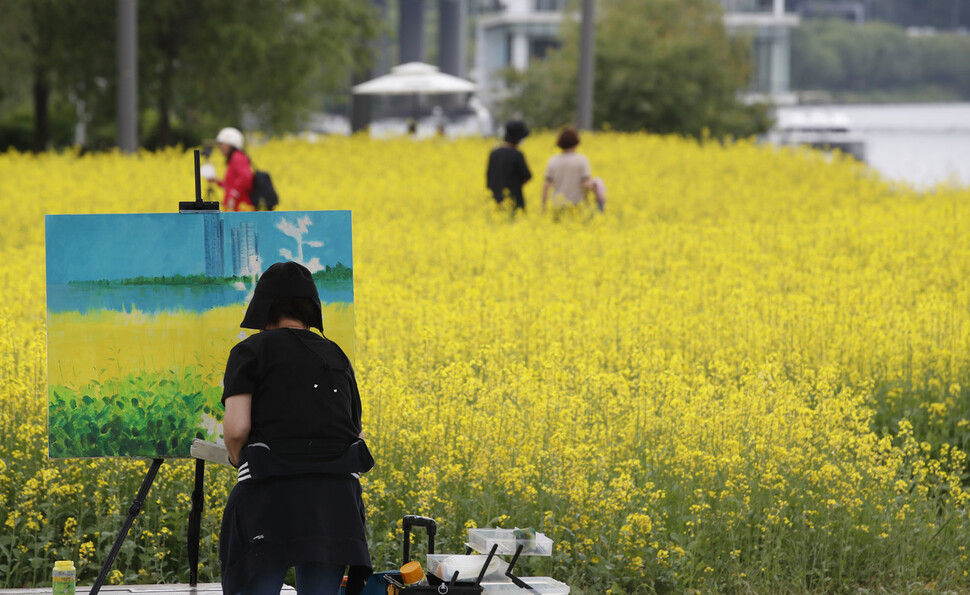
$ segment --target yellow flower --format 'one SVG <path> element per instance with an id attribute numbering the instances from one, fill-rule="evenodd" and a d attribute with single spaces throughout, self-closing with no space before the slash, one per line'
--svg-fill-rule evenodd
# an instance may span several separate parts
<path id="1" fill-rule="evenodd" d="M 816 552 L 871 551 L 880 566 L 844 570 L 846 585 L 876 575 L 955 581 L 940 589 L 966 590 L 968 583 L 942 553 L 970 546 L 970 492 L 965 484 L 966 389 L 970 367 L 970 252 L 965 240 L 970 190 L 948 186 L 924 193 L 880 180 L 864 165 L 807 151 L 778 150 L 743 140 L 722 145 L 651 134 L 586 134 L 582 146 L 611 190 L 605 213 L 584 209 L 558 222 L 535 209 L 538 187 L 526 185 L 527 212 L 514 218 L 481 202 L 483 161 L 493 141 L 467 138 L 444 143 L 328 137 L 312 142 L 280 138 L 252 147 L 254 160 L 273 173 L 286 210 L 351 209 L 354 228 L 352 327 L 327 327 L 352 345 L 366 435 L 378 463 L 361 481 L 374 560 L 398 560 L 404 513 L 436 517 L 441 549 L 461 552 L 469 527 L 533 527 L 554 540 L 552 568 L 570 568 L 599 586 L 662 576 L 674 590 L 771 592 L 843 561 L 786 559 L 788 543 Z M 225 353 L 238 336 L 206 337 L 199 316 L 239 321 L 240 311 L 60 313 L 46 311 L 45 214 L 59 213 L 174 213 L 173 197 L 184 195 L 192 154 L 174 149 L 142 154 L 0 154 L 5 212 L 0 244 L 0 389 L 0 440 L 0 525 L 13 553 L 28 560 L 73 546 L 89 564 L 118 529 L 146 467 L 145 461 L 48 459 L 47 413 L 52 390 L 90 388 L 88 398 L 103 406 L 102 388 L 150 367 L 162 377 L 195 365 L 213 395 L 208 421 L 221 417 L 218 396 Z M 172 461 L 164 465 L 138 518 L 117 578 L 154 583 L 185 571 L 179 555 L 169 555 L 192 501 L 193 461 Z M 228 468 L 208 466 L 202 536 L 205 580 L 217 581 L 220 520 L 236 476 Z M 122 330 L 127 341 L 148 343 L 144 352 L 85 342 L 92 323 Z M 522 147 L 537 172 L 554 149 L 552 134 L 537 132 Z M 177 352 L 164 333 L 187 333 L 214 342 L 209 353 Z M 48 346 L 75 345 L 76 358 L 48 360 Z M 904 561 L 898 552 L 915 552 L 914 539 L 925 545 L 925 559 Z M 36 578 L 23 569 L 4 581 L 17 588 Z M 328 326 L 339 305 L 327 304 Z"/>

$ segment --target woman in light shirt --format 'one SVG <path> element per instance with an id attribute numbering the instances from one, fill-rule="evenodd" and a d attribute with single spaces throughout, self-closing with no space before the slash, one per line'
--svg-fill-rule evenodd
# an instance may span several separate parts
<path id="1" fill-rule="evenodd" d="M 542 207 L 545 212 L 552 189 L 552 198 L 553 206 L 562 209 L 573 207 L 584 203 L 587 197 L 587 190 L 593 189 L 590 164 L 586 156 L 575 152 L 580 141 L 578 132 L 571 127 L 566 127 L 560 133 L 557 140 L 557 146 L 562 149 L 561 153 L 550 158 L 545 173 L 545 181 L 542 194 Z"/>

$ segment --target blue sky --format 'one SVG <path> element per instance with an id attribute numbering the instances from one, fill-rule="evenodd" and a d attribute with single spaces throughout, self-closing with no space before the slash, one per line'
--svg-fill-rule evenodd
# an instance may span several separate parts
<path id="1" fill-rule="evenodd" d="M 67 282 L 181 274 L 200 274 L 204 273 L 203 218 L 210 215 L 190 213 L 164 214 L 76 215 L 47 215 L 46 220 L 47 284 L 62 284 Z M 298 241 L 282 232 L 277 226 L 285 220 L 292 229 L 302 217 L 308 224 L 304 236 L 304 262 L 316 257 L 322 265 L 333 265 L 339 262 L 352 267 L 351 211 L 281 211 L 268 212 L 221 213 L 227 253 L 231 228 L 243 222 L 251 222 L 255 225 L 260 258 L 264 269 L 273 263 L 287 259 L 279 253 L 283 248 L 296 256 L 298 252 Z M 319 242 L 322 246 L 308 246 L 306 241 Z"/>

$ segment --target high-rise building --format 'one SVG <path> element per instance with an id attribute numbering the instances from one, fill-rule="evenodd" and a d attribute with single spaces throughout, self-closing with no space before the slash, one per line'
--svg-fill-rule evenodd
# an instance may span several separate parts
<path id="1" fill-rule="evenodd" d="M 204 242 L 205 264 L 205 275 L 213 277 L 221 277 L 225 275 L 224 261 L 224 249 L 222 219 L 220 215 L 215 213 L 208 213 L 203 215 L 204 219 Z"/>
<path id="2" fill-rule="evenodd" d="M 254 223 L 246 222 L 233 227 L 231 231 L 231 250 L 234 276 L 249 276 L 259 273 L 257 241 Z"/>

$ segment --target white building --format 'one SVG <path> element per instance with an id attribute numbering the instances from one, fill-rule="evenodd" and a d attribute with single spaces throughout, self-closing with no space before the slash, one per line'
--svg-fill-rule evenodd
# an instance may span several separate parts
<path id="1" fill-rule="evenodd" d="M 728 31 L 750 36 L 752 40 L 753 72 L 749 92 L 753 98 L 767 99 L 777 104 L 795 103 L 795 97 L 791 90 L 791 30 L 801 22 L 797 14 L 786 12 L 785 0 L 720 0 L 725 10 L 724 21 Z"/>
<path id="2" fill-rule="evenodd" d="M 475 57 L 472 77 L 479 85 L 482 97 L 490 103 L 502 96 L 501 70 L 511 67 L 525 71 L 533 59 L 542 58 L 549 48 L 559 46 L 561 24 L 566 16 L 566 0 L 503 0 L 486 2 L 475 11 Z M 777 103 L 790 103 L 794 97 L 790 92 L 790 49 L 791 29 L 799 23 L 798 16 L 785 10 L 785 0 L 721 0 L 725 11 L 724 22 L 729 31 L 751 36 L 753 45 L 754 70 L 749 92 L 755 98 L 767 98 Z"/>
<path id="3" fill-rule="evenodd" d="M 561 44 L 560 30 L 565 14 L 566 0 L 504 0 L 493 3 L 491 10 L 486 9 L 478 15 L 475 21 L 475 58 L 471 78 L 478 83 L 482 96 L 489 102 L 501 96 L 503 89 L 501 71 L 513 66 L 516 70 L 526 70 L 533 59 L 541 59 L 549 49 L 557 47 Z"/>

